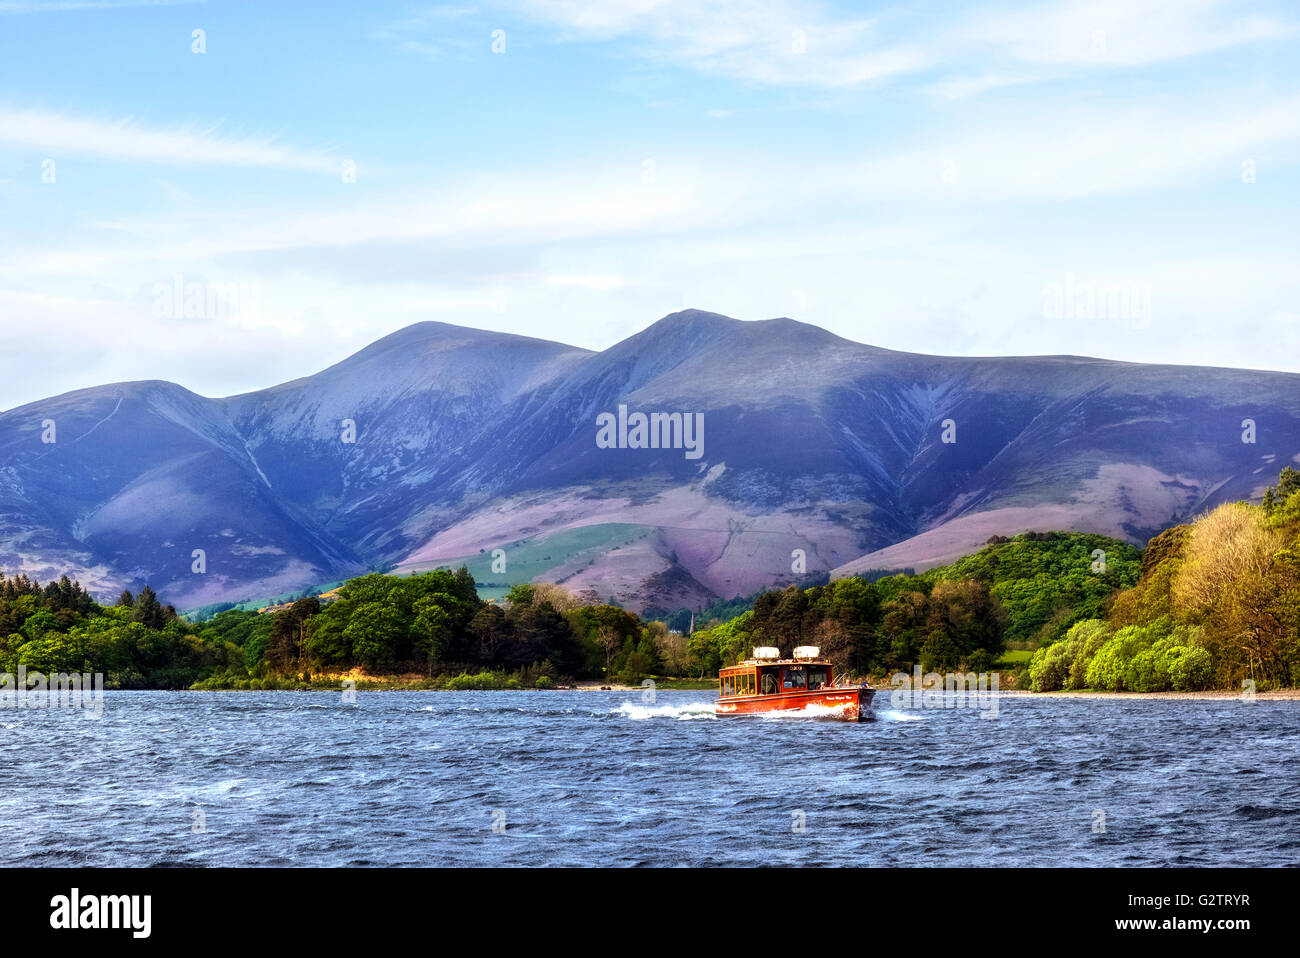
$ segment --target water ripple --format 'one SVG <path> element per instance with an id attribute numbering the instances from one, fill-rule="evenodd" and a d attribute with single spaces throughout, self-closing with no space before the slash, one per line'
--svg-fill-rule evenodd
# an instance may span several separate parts
<path id="1" fill-rule="evenodd" d="M 1300 845 L 1300 810 L 1294 799 L 1299 703 L 1076 700 L 1005 697 L 992 720 L 973 709 L 881 709 L 872 723 L 713 718 L 710 693 L 658 692 L 655 700 L 580 692 L 358 693 L 356 705 L 344 705 L 337 693 L 106 693 L 104 716 L 94 723 L 70 709 L 5 714 L 0 725 L 0 815 L 12 863 L 44 866 L 345 865 L 681 865 L 837 864 L 852 865 L 1294 865 Z"/>

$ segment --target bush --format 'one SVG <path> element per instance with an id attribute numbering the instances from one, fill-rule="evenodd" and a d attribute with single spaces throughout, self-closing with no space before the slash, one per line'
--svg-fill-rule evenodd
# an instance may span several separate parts
<path id="1" fill-rule="evenodd" d="M 555 681 L 546 675 L 542 675 L 537 678 L 535 685 L 536 689 L 550 690 L 555 688 Z"/>
<path id="2" fill-rule="evenodd" d="M 1089 619 L 1076 623 L 1059 642 L 1038 650 L 1030 661 L 1029 680 L 1034 691 L 1055 691 L 1063 689 L 1077 690 L 1087 687 L 1086 671 L 1091 660 L 1111 635 L 1104 621 Z"/>
<path id="3" fill-rule="evenodd" d="M 1031 689 L 1036 692 L 1048 692 L 1062 689 L 1069 674 L 1070 660 L 1067 651 L 1066 643 L 1062 641 L 1040 649 L 1034 653 L 1027 670 Z"/>
<path id="4" fill-rule="evenodd" d="M 1176 657 L 1171 658 L 1168 669 L 1173 689 L 1179 691 L 1201 691 L 1210 687 L 1213 675 L 1213 664 L 1210 654 L 1203 648 L 1174 647 L 1182 653 Z M 1171 654 L 1176 649 L 1170 649 Z"/>
<path id="5" fill-rule="evenodd" d="M 1129 675 L 1129 668 L 1134 658 L 1151 645 L 1148 630 L 1135 626 L 1129 626 L 1121 629 L 1103 644 L 1086 668 L 1085 678 L 1089 688 L 1111 691 L 1128 691 L 1128 679 L 1137 677 Z"/>
<path id="6" fill-rule="evenodd" d="M 507 677 L 501 673 L 490 671 L 486 671 L 474 674 L 462 673 L 448 680 L 445 685 L 446 689 L 454 691 L 483 690 L 498 690 L 506 687 Z"/>
<path id="7" fill-rule="evenodd" d="M 1158 651 L 1153 647 L 1137 653 L 1133 658 L 1125 671 L 1124 684 L 1128 691 L 1143 692 L 1168 691 L 1172 688 L 1169 676 L 1167 650 Z"/>

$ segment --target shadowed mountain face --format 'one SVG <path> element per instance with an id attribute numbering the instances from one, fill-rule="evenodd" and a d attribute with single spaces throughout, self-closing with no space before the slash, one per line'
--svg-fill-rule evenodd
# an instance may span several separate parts
<path id="1" fill-rule="evenodd" d="M 65 394 L 0 413 L 0 566 L 46 579 L 68 571 L 103 598 L 147 581 L 178 608 L 274 596 L 382 566 L 406 570 L 467 561 L 479 582 L 555 581 L 631 607 L 688 605 L 787 583 L 806 573 L 929 566 L 974 551 L 991 535 L 1050 528 L 1101 532 L 1138 542 L 1221 501 L 1255 497 L 1300 450 L 1300 376 L 1282 373 L 1130 364 L 1071 357 L 964 359 L 898 353 L 858 344 L 788 318 L 749 323 L 688 309 L 598 354 L 534 339 L 426 322 L 401 330 L 314 376 L 228 399 L 206 399 L 168 382 L 121 383 Z M 637 448 L 636 413 L 673 413 L 704 426 L 698 457 L 659 419 L 674 448 Z M 599 416 L 627 412 L 627 441 L 597 442 Z"/>

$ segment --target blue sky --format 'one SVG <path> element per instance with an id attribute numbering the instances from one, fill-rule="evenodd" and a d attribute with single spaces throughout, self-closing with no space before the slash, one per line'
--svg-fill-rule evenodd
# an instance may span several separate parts
<path id="1" fill-rule="evenodd" d="M 604 348 L 685 305 L 750 319 L 787 315 L 886 348 L 963 355 L 1070 353 L 1143 361 L 1300 369 L 1300 19 L 1288 4 L 1212 2 L 830 4 L 797 0 L 716 3 L 661 0 L 454 3 L 0 2 L 0 409 L 77 387 L 129 379 L 168 378 L 205 395 L 228 395 L 309 374 L 414 321 L 438 320 Z M 175 286 L 200 305 L 176 315 Z"/>

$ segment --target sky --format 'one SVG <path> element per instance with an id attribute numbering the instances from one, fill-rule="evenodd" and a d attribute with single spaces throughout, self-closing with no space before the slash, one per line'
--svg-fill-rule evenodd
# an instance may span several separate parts
<path id="1" fill-rule="evenodd" d="M 604 349 L 679 308 L 695 307 L 749 320 L 788 316 L 879 347 L 952 356 L 1072 354 L 1136 361 L 1300 370 L 1300 15 L 1294 5 L 1223 0 L 841 4 L 796 0 L 467 0 L 440 5 L 401 3 L 150 2 L 0 0 L 0 409 L 103 382 L 165 378 L 207 396 L 231 395 L 308 375 L 413 322 L 434 320 Z"/>

